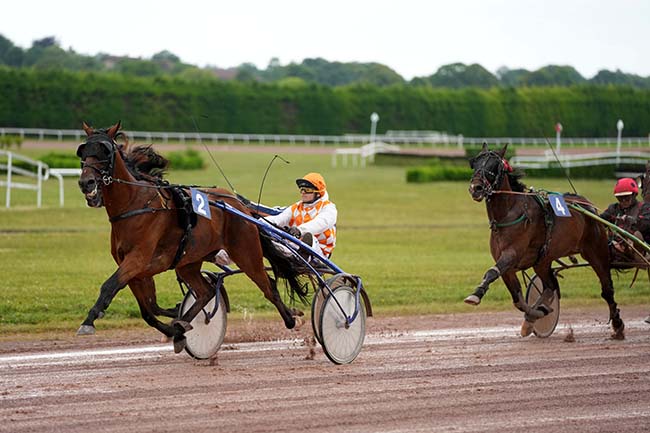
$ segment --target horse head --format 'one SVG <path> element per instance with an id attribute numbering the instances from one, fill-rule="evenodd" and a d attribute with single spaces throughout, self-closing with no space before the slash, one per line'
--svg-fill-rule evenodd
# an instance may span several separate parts
<path id="1" fill-rule="evenodd" d="M 507 144 L 501 149 L 497 151 L 493 151 L 488 149 L 487 143 L 484 142 L 481 152 L 469 161 L 471 167 L 474 171 L 470 183 L 469 192 L 474 200 L 479 202 L 488 197 L 495 191 L 499 189 L 506 173 L 511 172 L 512 168 L 504 158 L 507 148 Z"/>
<path id="2" fill-rule="evenodd" d="M 84 121 L 83 128 L 87 135 L 87 139 L 79 145 L 76 154 L 81 160 L 81 164 L 82 172 L 79 181 L 79 186 L 86 199 L 88 206 L 93 207 L 103 207 L 102 185 L 107 186 L 112 183 L 115 160 L 115 156 L 118 150 L 115 138 L 124 135 L 119 131 L 121 124 L 120 122 L 109 128 L 96 130 L 89 126 Z"/>
<path id="3" fill-rule="evenodd" d="M 647 161 L 645 167 L 645 172 L 636 178 L 637 184 L 641 186 L 642 192 L 643 202 L 650 202 L 650 161 Z"/>

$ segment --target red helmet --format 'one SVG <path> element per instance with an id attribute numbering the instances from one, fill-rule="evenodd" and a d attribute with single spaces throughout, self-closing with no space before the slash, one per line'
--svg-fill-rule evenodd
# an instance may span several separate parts
<path id="1" fill-rule="evenodd" d="M 633 195 L 636 196 L 639 190 L 638 186 L 635 180 L 631 178 L 622 178 L 617 181 L 614 190 L 614 195 L 617 196 Z"/>

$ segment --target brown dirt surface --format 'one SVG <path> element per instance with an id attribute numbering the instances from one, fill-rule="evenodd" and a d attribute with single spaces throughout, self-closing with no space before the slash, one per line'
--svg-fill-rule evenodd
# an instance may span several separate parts
<path id="1" fill-rule="evenodd" d="M 345 432 L 520 432 L 524 431 L 559 432 L 647 432 L 650 425 L 650 325 L 643 323 L 647 308 L 623 307 L 627 340 L 611 341 L 606 306 L 598 309 L 563 309 L 557 331 L 549 338 L 519 337 L 521 315 L 514 311 L 466 314 L 368 318 L 364 348 L 353 364 L 337 366 L 328 361 L 318 343 L 314 346 L 309 321 L 298 331 L 284 330 L 281 320 L 230 320 L 225 343 L 214 359 L 201 361 L 173 352 L 171 343 L 162 343 L 154 330 L 106 331 L 98 324 L 98 334 L 87 338 L 72 335 L 2 336 L 0 343 L 0 432 L 66 431 L 75 432 L 191 431 L 196 432 Z"/>

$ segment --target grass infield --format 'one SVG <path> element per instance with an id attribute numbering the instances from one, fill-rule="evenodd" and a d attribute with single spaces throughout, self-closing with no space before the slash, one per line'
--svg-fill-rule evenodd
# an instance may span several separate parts
<path id="1" fill-rule="evenodd" d="M 300 198 L 293 180 L 311 171 L 320 171 L 326 179 L 331 198 L 339 208 L 338 241 L 332 260 L 344 270 L 361 276 L 376 314 L 406 314 L 476 312 L 513 309 L 508 293 L 501 281 L 495 282 L 479 307 L 466 306 L 462 301 L 480 281 L 485 271 L 494 264 L 488 249 L 489 230 L 484 203 L 474 203 L 468 194 L 466 181 L 407 185 L 404 167 L 331 168 L 330 155 L 282 154 L 291 164 L 276 160 L 267 176 L 261 202 L 271 205 L 286 205 Z M 88 209 L 74 179 L 65 179 L 65 208 L 58 207 L 58 183 L 54 179 L 46 181 L 42 208 L 37 210 L 35 192 L 12 190 L 12 208 L 0 208 L 0 327 L 2 333 L 62 330 L 75 331 L 96 299 L 100 285 L 116 270 L 109 248 L 110 225 L 104 209 Z M 226 152 L 213 155 L 239 193 L 257 201 L 263 174 L 273 155 L 261 147 L 257 153 Z M 251 282 L 241 275 L 226 280 L 234 316 L 249 318 L 253 316 L 279 317 L 274 308 Z M 606 315 L 606 303 L 601 299 L 596 275 L 588 268 L 565 271 L 560 283 L 563 290 L 562 306 L 601 305 Z M 98 329 L 137 326 L 146 327 L 133 297 L 126 288 L 115 298 L 104 319 L 97 322 Z M 631 289 L 632 272 L 613 276 L 619 304 L 649 304 L 650 288 L 644 272 Z M 174 183 L 228 186 L 208 156 L 204 155 L 209 167 L 203 171 L 171 172 L 167 178 Z M 601 209 L 612 201 L 613 180 L 593 181 L 573 180 L 578 192 L 588 197 Z M 182 298 L 173 272 L 169 271 L 156 278 L 159 303 L 164 306 L 172 306 Z M 567 191 L 571 188 L 564 179 L 529 179 L 533 186 L 556 191 Z M 4 198 L 7 190 L 0 188 L 0 197 Z M 30 157 L 38 156 L 38 151 L 31 151 Z"/>

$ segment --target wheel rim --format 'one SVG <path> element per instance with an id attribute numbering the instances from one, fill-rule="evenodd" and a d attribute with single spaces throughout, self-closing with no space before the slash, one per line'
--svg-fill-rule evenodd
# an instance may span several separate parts
<path id="1" fill-rule="evenodd" d="M 322 286 L 315 293 L 312 301 L 311 314 L 312 329 L 315 337 L 319 344 L 323 345 L 322 337 L 320 331 L 322 305 L 327 297 L 331 292 Z M 346 286 L 351 287 L 352 282 L 351 282 L 346 274 L 337 274 L 325 281 L 325 282 L 332 291 L 341 286 Z"/>
<path id="2" fill-rule="evenodd" d="M 559 314 L 560 308 L 559 299 L 556 292 L 554 290 L 550 305 L 553 311 L 547 315 L 535 321 L 533 325 L 533 333 L 540 338 L 545 338 L 550 336 L 554 331 L 559 320 Z M 531 280 L 528 286 L 526 296 L 526 301 L 529 306 L 532 306 L 540 297 L 543 290 L 543 284 L 540 278 L 536 274 Z"/>
<path id="3" fill-rule="evenodd" d="M 352 362 L 360 352 L 365 338 L 365 314 L 364 305 L 360 301 L 360 309 L 356 318 L 351 324 L 345 327 L 346 317 L 354 314 L 356 302 L 355 291 L 348 286 L 342 286 L 333 290 L 332 294 L 328 295 L 324 302 L 321 310 L 320 325 L 320 333 L 325 354 L 331 361 L 337 364 L 344 364 Z"/>
<path id="4" fill-rule="evenodd" d="M 324 303 L 326 289 L 321 288 L 317 290 L 312 301 L 311 316 L 312 327 L 314 335 L 319 344 L 323 345 L 322 339 L 320 333 L 320 317 L 323 301 Z"/>

